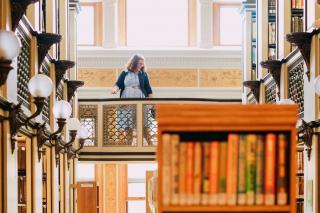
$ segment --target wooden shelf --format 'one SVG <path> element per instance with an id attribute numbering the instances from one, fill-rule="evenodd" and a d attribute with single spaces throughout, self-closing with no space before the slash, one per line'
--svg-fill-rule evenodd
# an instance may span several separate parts
<path id="1" fill-rule="evenodd" d="M 168 206 L 164 206 L 162 212 L 288 212 L 290 211 L 290 207 L 289 205 L 281 206 L 267 206 L 264 205 L 260 206 Z"/>

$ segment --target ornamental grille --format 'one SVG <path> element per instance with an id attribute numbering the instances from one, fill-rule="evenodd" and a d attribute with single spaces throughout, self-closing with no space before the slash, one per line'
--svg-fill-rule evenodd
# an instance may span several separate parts
<path id="1" fill-rule="evenodd" d="M 32 109 L 30 107 L 30 101 L 31 99 L 27 84 L 29 82 L 31 74 L 31 40 L 25 35 L 24 34 L 22 30 L 18 30 L 17 34 L 21 42 L 21 50 L 19 56 L 18 54 L 17 63 L 17 87 L 18 101 L 23 103 L 22 104 L 28 109 Z"/>
<path id="2" fill-rule="evenodd" d="M 252 92 L 251 92 L 249 93 L 248 93 L 247 97 L 248 99 L 248 103 L 252 104 L 256 104 L 257 102 L 255 98 L 256 97 L 254 97 Z"/>
<path id="3" fill-rule="evenodd" d="M 143 143 L 145 145 L 151 146 L 153 145 L 157 145 L 157 133 L 158 127 L 156 119 L 156 112 L 155 105 L 143 105 L 143 138 L 144 136 Z"/>
<path id="4" fill-rule="evenodd" d="M 136 130 L 136 111 L 137 113 L 136 105 L 104 105 L 103 108 L 103 145 L 107 146 L 111 145 L 112 146 L 116 145 L 135 146 L 137 145 Z"/>
<path id="5" fill-rule="evenodd" d="M 50 124 L 50 95 L 49 97 L 45 99 L 44 108 L 43 106 L 42 114 L 42 118 L 46 123 Z M 48 60 L 44 60 L 44 62 L 43 62 L 41 67 L 42 69 L 42 73 L 46 75 L 50 78 L 50 64 L 46 61 Z"/>
<path id="6" fill-rule="evenodd" d="M 303 77 L 304 73 L 304 63 L 301 57 L 293 66 L 288 67 L 288 92 L 289 98 L 299 105 L 299 118 L 303 117 L 304 111 L 304 81 Z"/>
<path id="7" fill-rule="evenodd" d="M 59 100 L 63 100 L 63 83 L 59 82 L 61 83 L 59 84 L 56 92 L 56 98 L 59 102 Z"/>
<path id="8" fill-rule="evenodd" d="M 97 144 L 97 134 L 98 136 L 97 127 L 97 106 L 95 105 L 80 105 L 79 110 L 80 118 L 80 122 L 83 127 L 87 128 L 88 132 L 89 130 L 89 135 L 88 139 L 85 140 L 84 146 L 90 147 L 91 146 L 96 146 Z"/>
<path id="9" fill-rule="evenodd" d="M 276 103 L 276 84 L 274 80 L 272 80 L 267 84 L 265 86 L 265 99 L 266 103 L 270 103 L 271 104 Z"/>

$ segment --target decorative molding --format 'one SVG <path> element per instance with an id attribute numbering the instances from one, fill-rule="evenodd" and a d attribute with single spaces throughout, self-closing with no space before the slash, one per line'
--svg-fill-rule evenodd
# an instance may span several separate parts
<path id="1" fill-rule="evenodd" d="M 140 53 L 146 58 L 146 63 L 147 67 L 156 68 L 207 68 L 230 69 L 241 69 L 241 48 L 219 48 L 207 50 L 198 49 L 158 50 L 150 50 L 146 49 L 142 50 L 128 49 L 105 49 L 101 48 L 81 49 L 79 47 L 78 54 L 78 68 L 122 68 L 133 54 Z"/>
<path id="2" fill-rule="evenodd" d="M 278 88 L 278 94 L 277 94 L 280 100 L 280 83 L 281 67 L 284 60 L 267 60 L 265 61 L 261 61 L 260 63 L 262 67 L 268 69 L 268 70 L 273 78 Z"/>
<path id="3" fill-rule="evenodd" d="M 153 88 L 154 97 L 157 98 L 202 98 L 223 99 L 241 99 L 241 87 L 219 88 L 179 88 L 168 87 L 164 88 Z M 112 95 L 110 92 L 112 88 L 78 88 L 78 99 L 92 99 L 119 98 L 119 95 Z"/>
<path id="4" fill-rule="evenodd" d="M 243 86 L 248 87 L 251 91 L 257 103 L 261 102 L 260 101 L 260 85 L 262 81 L 263 80 L 248 80 L 243 82 Z"/>

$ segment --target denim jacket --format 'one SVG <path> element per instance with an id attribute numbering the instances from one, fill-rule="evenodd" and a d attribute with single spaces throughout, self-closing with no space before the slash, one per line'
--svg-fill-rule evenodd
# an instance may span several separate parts
<path id="1" fill-rule="evenodd" d="M 139 71 L 138 75 L 140 87 L 141 90 L 145 96 L 146 97 L 150 96 L 148 95 L 153 93 L 150 85 L 147 73 L 144 71 Z M 125 89 L 124 80 L 129 71 L 127 70 L 123 70 L 125 71 L 122 71 L 116 83 L 116 87 L 117 85 L 120 89 L 120 98 L 124 89 Z"/>

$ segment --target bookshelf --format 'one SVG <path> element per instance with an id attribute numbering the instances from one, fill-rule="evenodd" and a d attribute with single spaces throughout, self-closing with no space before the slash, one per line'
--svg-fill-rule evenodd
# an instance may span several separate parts
<path id="1" fill-rule="evenodd" d="M 194 159 L 194 165 L 199 165 L 196 160 L 203 159 L 200 168 L 207 163 L 205 155 L 197 155 L 197 147 L 205 146 L 206 142 L 218 141 L 219 147 L 230 134 L 275 135 L 279 138 L 281 133 L 286 136 L 287 149 L 280 149 L 280 139 L 274 142 L 279 149 L 284 151 L 287 161 L 285 162 L 296 162 L 296 131 L 297 109 L 296 105 L 228 105 L 219 104 L 215 105 L 159 105 L 157 109 L 159 131 L 158 137 L 159 141 L 157 153 L 158 165 L 158 213 L 171 212 L 289 212 L 296 213 L 296 167 L 288 164 L 284 168 L 286 170 L 268 169 L 278 174 L 285 172 L 286 176 L 283 177 L 286 183 L 285 189 L 287 196 L 286 202 L 282 204 L 278 204 L 279 200 L 276 198 L 274 204 L 248 205 L 250 204 L 239 205 L 239 196 L 227 192 L 226 196 L 236 196 L 235 203 L 231 205 L 226 203 L 213 204 L 203 203 L 202 202 L 208 192 L 202 188 L 200 201 L 196 204 L 194 200 L 198 200 L 199 184 L 205 186 L 206 172 L 203 172 L 199 183 L 199 173 L 196 171 L 207 171 L 206 169 L 201 170 L 196 166 L 194 168 L 188 159 Z M 179 174 L 185 174 L 180 166 L 176 168 L 179 157 L 185 155 L 175 155 L 184 151 L 182 147 L 185 141 L 187 145 L 194 143 L 195 150 L 187 153 L 186 168 L 187 178 L 180 183 L 180 177 L 185 177 Z M 239 172 L 238 164 L 236 162 L 236 169 L 226 169 L 226 187 L 228 191 L 232 184 L 230 172 L 237 170 Z M 185 186 L 190 188 L 186 182 L 195 184 L 192 192 L 185 190 L 187 202 L 182 204 L 179 202 L 185 198 L 182 192 L 186 189 L 181 189 Z M 223 160 L 219 159 L 219 171 L 222 175 L 220 168 L 233 168 L 228 166 L 233 160 Z M 273 193 L 280 197 L 278 189 L 281 185 L 278 178 L 273 184 Z M 190 182 L 188 174 L 190 170 L 194 170 L 193 176 L 194 180 Z M 179 136 L 179 144 L 172 139 L 174 134 Z M 278 159 L 283 159 L 280 154 L 280 150 L 276 155 Z M 179 182 L 170 181 L 178 178 L 172 174 L 179 176 Z M 262 140 L 262 144 L 270 144 L 270 142 Z M 270 160 L 264 165 L 273 165 Z M 167 135 L 171 135 L 171 140 L 166 139 Z M 214 182 L 209 182 L 209 189 Z M 188 155 L 193 152 L 194 158 Z M 172 147 L 172 153 L 168 147 Z M 228 154 L 230 148 L 226 148 Z M 192 203 L 188 203 L 191 197 Z M 176 204 L 175 199 L 180 201 Z M 219 156 L 224 156 L 220 152 Z M 257 163 L 257 171 L 263 171 L 258 169 Z M 218 188 L 221 189 L 220 182 Z M 257 153 L 253 152 L 254 157 Z M 231 155 L 227 154 L 228 159 Z M 177 143 L 179 148 L 177 152 Z M 213 154 L 209 156 L 217 156 Z M 217 162 L 213 160 L 209 162 Z M 174 197 L 178 194 L 178 198 Z"/>
<path id="2" fill-rule="evenodd" d="M 251 19 L 252 20 L 251 27 L 252 31 L 251 40 L 251 79 L 249 80 L 256 80 L 257 78 L 257 64 L 256 59 L 257 43 L 256 36 L 257 38 L 256 25 L 256 11 L 253 11 L 251 15 L 252 16 Z"/>
<path id="3" fill-rule="evenodd" d="M 276 60 L 277 56 L 277 0 L 269 0 L 268 3 L 268 59 L 272 60 Z"/>
<path id="4" fill-rule="evenodd" d="M 304 1 L 307 1 L 305 0 L 291 0 L 291 33 L 296 32 L 302 32 L 305 30 L 304 25 Z M 291 45 L 291 50 L 292 50 L 296 47 L 293 45 Z"/>

